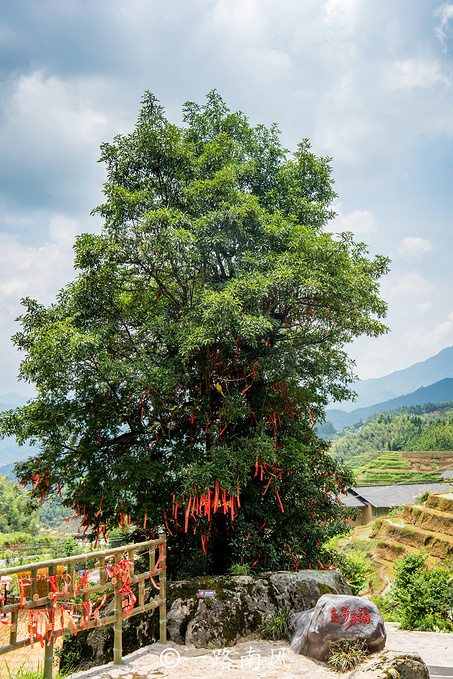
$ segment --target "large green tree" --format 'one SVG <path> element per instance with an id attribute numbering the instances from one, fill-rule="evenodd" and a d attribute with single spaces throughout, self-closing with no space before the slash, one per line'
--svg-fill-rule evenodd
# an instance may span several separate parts
<path id="1" fill-rule="evenodd" d="M 378 295 L 379 280 L 388 267 L 384 257 L 368 258 L 365 244 L 355 243 L 351 234 L 333 235 L 325 231 L 335 195 L 329 159 L 316 157 L 305 139 L 291 156 L 281 144 L 277 127 L 252 126 L 242 112 L 232 113 L 214 90 L 203 105 L 186 103 L 183 126 L 171 125 L 155 97 L 146 92 L 134 132 L 103 145 L 101 159 L 106 165 L 105 202 L 94 210 L 106 220 L 101 235 L 83 234 L 74 245 L 77 276 L 48 308 L 29 298 L 14 342 L 25 354 L 19 374 L 35 385 L 38 394 L 29 404 L 2 417 L 3 432 L 40 443 L 41 452 L 16 468 L 20 480 L 31 483 L 35 497 L 45 496 L 64 482 L 66 498 L 93 531 L 130 521 L 146 533 L 165 523 L 170 539 L 170 565 L 175 572 L 222 571 L 232 562 L 244 561 L 258 569 L 318 564 L 322 540 L 342 528 L 346 516 L 336 496 L 352 481 L 350 473 L 331 459 L 313 430 L 329 398 L 347 398 L 352 375 L 344 346 L 359 334 L 377 336 L 387 329 L 381 322 L 386 306 Z"/>

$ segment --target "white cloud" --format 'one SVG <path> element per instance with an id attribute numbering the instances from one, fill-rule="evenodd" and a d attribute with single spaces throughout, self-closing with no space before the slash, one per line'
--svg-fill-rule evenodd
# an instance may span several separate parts
<path id="1" fill-rule="evenodd" d="M 52 207 L 80 206 L 86 200 L 86 214 L 94 207 L 103 179 L 103 168 L 97 163 L 100 142 L 110 137 L 110 124 L 105 113 L 96 103 L 96 79 L 63 80 L 55 76 L 50 76 L 41 71 L 37 71 L 20 76 L 10 85 L 9 96 L 4 92 L 0 99 L 0 150 L 3 160 L 0 176 L 3 196 L 7 199 L 7 210 L 14 212 L 27 206 L 35 210 L 52 203 Z M 98 85 L 101 92 L 107 88 Z"/>
<path id="2" fill-rule="evenodd" d="M 440 17 L 440 25 L 436 27 L 435 32 L 436 35 L 444 47 L 445 49 L 446 30 L 447 30 L 449 21 L 453 18 L 453 5 L 445 3 L 435 10 L 434 15 Z"/>
<path id="3" fill-rule="evenodd" d="M 352 28 L 352 23 L 360 0 L 327 0 L 323 7 L 324 21 L 328 24 L 332 24 L 338 27 L 338 25 L 348 28 Z"/>
<path id="4" fill-rule="evenodd" d="M 72 246 L 75 232 L 81 230 L 81 225 L 65 215 L 55 215 L 49 219 L 47 240 L 41 245 L 34 247 L 20 242 L 16 235 L 8 233 L 0 233 L 0 298 L 2 302 L 0 310 L 0 370 L 2 391 L 18 391 L 22 393 L 29 392 L 29 388 L 23 385 L 15 386 L 15 379 L 19 357 L 10 339 L 11 335 L 19 330 L 19 325 L 13 320 L 24 311 L 20 304 L 20 299 L 27 296 L 37 299 L 40 303 L 49 304 L 54 301 L 58 290 L 74 277 Z"/>
<path id="5" fill-rule="evenodd" d="M 335 218 L 327 224 L 327 230 L 337 232 L 351 232 L 355 235 L 361 237 L 373 233 L 377 228 L 376 219 L 369 210 L 354 210 L 348 213 L 344 212 L 343 207 L 341 203 L 336 203 L 333 207 L 337 214 Z"/>
<path id="6" fill-rule="evenodd" d="M 76 148 L 86 144 L 91 146 L 99 138 L 99 132 L 106 124 L 106 118 L 93 108 L 85 93 L 83 81 L 75 82 L 65 81 L 55 76 L 48 76 L 42 71 L 36 71 L 28 75 L 23 75 L 17 80 L 5 111 L 9 125 L 23 129 L 29 129 L 30 133 L 36 132 L 35 142 L 42 148 L 52 142 L 52 147 L 56 147 L 63 142 L 66 147 L 70 145 Z M 28 144 L 31 140 L 31 133 L 26 140 Z"/>
<path id="7" fill-rule="evenodd" d="M 408 328 L 401 339 L 401 345 L 406 347 L 409 355 L 414 352 L 433 352 L 428 355 L 433 355 L 445 347 L 453 344 L 453 312 L 450 312 L 445 319 L 436 323 L 432 327 L 420 324 L 415 324 Z"/>
<path id="8" fill-rule="evenodd" d="M 49 224 L 49 239 L 66 252 L 69 252 L 75 241 L 75 236 L 80 230 L 80 225 L 77 221 L 64 215 L 58 214 L 51 217 Z"/>
<path id="9" fill-rule="evenodd" d="M 425 302 L 418 304 L 420 305 L 416 305 L 416 309 L 419 313 L 424 314 L 431 310 L 432 306 L 432 302 L 428 301 L 429 302 Z"/>
<path id="10" fill-rule="evenodd" d="M 453 345 L 453 312 L 449 312 L 442 320 L 431 325 L 427 322 L 421 323 L 414 316 L 409 324 L 404 318 L 404 326 L 389 334 L 373 340 L 359 340 L 356 347 L 356 354 L 357 372 L 361 379 L 368 379 L 389 374 L 394 371 L 403 369 L 433 356 L 446 347 Z"/>
<path id="11" fill-rule="evenodd" d="M 447 74 L 443 72 L 441 64 L 437 61 L 433 60 L 428 60 L 422 57 L 395 61 L 389 66 L 384 74 L 384 81 L 389 89 L 396 89 L 426 88 L 433 87 L 440 84 L 448 85 L 449 81 Z"/>
<path id="12" fill-rule="evenodd" d="M 19 307 L 19 298 L 27 296 L 35 297 L 41 302 L 48 303 L 55 298 L 56 293 L 74 274 L 72 265 L 73 259 L 72 246 L 76 229 L 75 221 L 63 216 L 56 216 L 51 219 L 49 233 L 51 237 L 46 244 L 36 247 L 32 247 L 21 243 L 14 235 L 6 233 L 0 233 L 0 296 L 3 306 L 8 308 L 12 315 Z"/>
<path id="13" fill-rule="evenodd" d="M 415 297 L 418 298 L 432 292 L 434 288 L 434 284 L 425 279 L 421 274 L 416 271 L 411 271 L 400 275 L 388 276 L 383 280 L 381 288 L 383 298 L 392 303 L 401 302 L 406 303 Z"/>
<path id="14" fill-rule="evenodd" d="M 433 250 L 433 245 L 430 240 L 419 237 L 405 237 L 401 242 L 397 249 L 397 254 L 404 259 L 409 260 L 414 260 L 420 258 Z"/>
<path id="15" fill-rule="evenodd" d="M 245 31 L 250 35 L 250 33 L 255 34 L 259 33 L 265 22 L 265 13 L 261 12 L 256 0 L 217 0 L 214 5 L 213 19 L 217 22 L 228 23 L 241 33 Z"/>

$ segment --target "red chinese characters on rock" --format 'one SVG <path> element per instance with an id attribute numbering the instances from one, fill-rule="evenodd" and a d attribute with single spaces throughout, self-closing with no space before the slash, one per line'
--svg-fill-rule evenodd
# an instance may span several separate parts
<path id="1" fill-rule="evenodd" d="M 366 607 L 357 609 L 358 611 L 348 609 L 350 608 L 346 605 L 341 608 L 340 616 L 338 614 L 336 608 L 332 608 L 331 613 L 332 614 L 331 621 L 333 623 L 337 623 L 342 625 L 349 621 L 349 625 L 345 627 L 345 631 L 353 627 L 356 623 L 369 624 L 371 619 Z"/>

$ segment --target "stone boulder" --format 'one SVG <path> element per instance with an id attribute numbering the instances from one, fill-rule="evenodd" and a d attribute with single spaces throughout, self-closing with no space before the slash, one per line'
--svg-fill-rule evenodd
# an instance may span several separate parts
<path id="1" fill-rule="evenodd" d="M 394 651 L 384 651 L 374 656 L 358 667 L 348 675 L 348 679 L 429 679 L 429 672 L 426 665 L 418 653 L 405 653 Z"/>
<path id="2" fill-rule="evenodd" d="M 327 660 L 331 644 L 344 640 L 352 641 L 357 640 L 365 641 L 370 653 L 379 652 L 385 647 L 386 635 L 383 618 L 378 608 L 370 600 L 360 597 L 330 594 L 326 594 L 320 597 L 315 607 L 310 611 L 305 611 L 295 615 L 292 621 L 291 638 L 291 647 L 293 651 L 323 661 Z"/>
<path id="3" fill-rule="evenodd" d="M 313 608 L 321 595 L 328 593 L 339 594 L 349 594 L 350 590 L 344 577 L 336 571 L 318 571 L 309 570 L 296 572 L 274 572 L 262 573 L 256 576 L 208 576 L 185 581 L 167 582 L 167 640 L 180 644 L 189 644 L 199 648 L 222 648 L 259 637 L 259 630 L 266 618 L 285 609 L 291 614 Z M 64 658 L 78 655 L 83 661 L 97 666 L 113 660 L 113 630 L 110 626 L 81 632 L 76 636 L 65 637 L 62 655 L 64 669 Z M 158 613 L 151 611 L 123 620 L 123 655 L 159 640 Z M 212 590 L 215 594 L 215 598 L 199 598 L 199 590 Z M 147 597 L 154 596 L 155 591 L 149 590 Z"/>
<path id="4" fill-rule="evenodd" d="M 257 637 L 259 629 L 266 619 L 276 613 L 285 609 L 291 613 L 313 607 L 321 595 L 327 592 L 350 592 L 342 575 L 335 571 L 310 571 L 264 573 L 257 576 L 218 577 L 209 579 L 210 588 L 215 591 L 215 599 L 199 599 L 200 580 L 175 583 L 172 588 L 173 603 L 168 607 L 167 622 L 168 637 L 174 642 L 193 645 L 198 648 L 220 648 Z"/>

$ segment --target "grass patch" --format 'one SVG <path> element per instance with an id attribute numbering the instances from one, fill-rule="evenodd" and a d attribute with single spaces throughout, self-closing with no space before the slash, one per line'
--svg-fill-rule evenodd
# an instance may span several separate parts
<path id="1" fill-rule="evenodd" d="M 285 608 L 280 611 L 276 612 L 270 616 L 267 617 L 259 629 L 260 637 L 264 639 L 279 640 L 284 640 L 288 638 L 291 621 L 291 616 L 289 611 Z"/>
<path id="2" fill-rule="evenodd" d="M 13 670 L 10 669 L 7 662 L 5 661 L 6 670 L 8 679 L 44 679 L 44 671 L 41 665 L 36 668 L 32 670 L 26 661 L 17 669 Z M 53 679 L 64 679 L 65 676 L 71 672 L 67 672 L 66 674 L 59 673 L 55 675 L 53 675 Z"/>
<path id="3" fill-rule="evenodd" d="M 351 670 L 366 659 L 368 655 L 368 648 L 365 641 L 357 640 L 343 640 L 331 645 L 328 660 L 329 666 L 335 671 L 339 673 L 344 673 Z"/>
<path id="4" fill-rule="evenodd" d="M 43 671 L 38 669 L 34 670 L 30 670 L 25 668 L 25 664 L 21 667 L 13 672 L 9 668 L 6 662 L 5 662 L 8 674 L 8 679 L 43 679 Z"/>
<path id="5" fill-rule="evenodd" d="M 238 576 L 246 576 L 250 575 L 250 567 L 249 563 L 234 563 L 230 566 L 229 571 L 230 575 Z"/>

